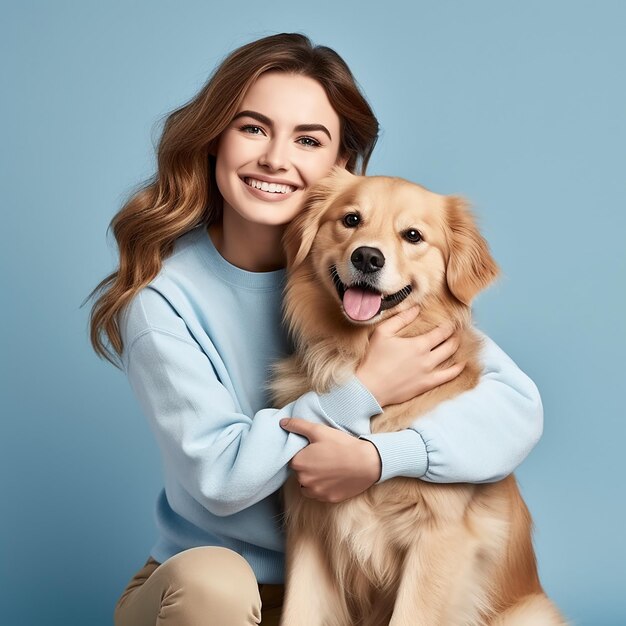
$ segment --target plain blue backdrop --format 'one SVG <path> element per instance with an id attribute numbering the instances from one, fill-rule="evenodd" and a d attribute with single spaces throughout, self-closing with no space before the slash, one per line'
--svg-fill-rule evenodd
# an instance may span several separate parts
<path id="1" fill-rule="evenodd" d="M 3 594 L 1 625 L 111 625 L 113 606 L 132 574 L 144 564 L 155 538 L 153 508 L 162 480 L 159 450 L 123 374 L 95 356 L 88 341 L 88 306 L 79 306 L 87 295 L 116 265 L 116 248 L 106 226 L 136 185 L 154 173 L 154 149 L 164 116 L 194 95 L 228 51 L 270 33 L 299 31 L 336 50 L 347 60 L 379 119 L 383 130 L 368 173 L 403 176 L 442 193 L 460 193 L 470 200 L 505 276 L 476 303 L 477 322 L 533 379 L 541 390 L 545 411 L 544 437 L 516 473 L 536 523 L 535 543 L 544 587 L 574 623 L 595 626 L 626 625 L 626 566 L 624 465 L 625 306 L 626 112 L 626 10 L 620 2 L 523 1 L 357 2 L 260 2 L 143 2 L 4 2 L 0 30 L 2 141 L 1 151 L 2 429 L 0 457 L 2 482 L 0 584 Z"/>

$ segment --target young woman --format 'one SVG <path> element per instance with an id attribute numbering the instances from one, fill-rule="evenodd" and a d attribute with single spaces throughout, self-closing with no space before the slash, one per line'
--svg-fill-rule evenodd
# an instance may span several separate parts
<path id="1" fill-rule="evenodd" d="M 396 475 L 438 482 L 498 480 L 514 470 L 536 443 L 542 431 L 542 406 L 535 384 L 486 336 L 480 385 L 417 420 L 412 428 L 396 433 L 370 434 L 369 419 L 385 405 L 404 401 L 456 376 L 460 370 L 437 367 L 456 350 L 456 337 L 443 327 L 409 340 L 395 334 L 419 312 L 411 309 L 386 320 L 374 332 L 367 357 L 351 379 L 322 395 L 311 391 L 285 407 L 270 408 L 265 386 L 271 363 L 292 349 L 281 321 L 281 295 L 285 274 L 281 237 L 287 224 L 299 212 L 306 190 L 336 164 L 363 175 L 377 139 L 378 123 L 344 61 L 330 48 L 315 46 L 302 34 L 278 34 L 242 46 L 227 57 L 196 97 L 168 117 L 158 149 L 158 174 L 114 216 L 112 224 L 120 253 L 120 267 L 93 290 L 100 292 L 92 310 L 91 337 L 96 352 L 124 369 L 151 426 L 163 456 L 165 484 L 155 508 L 159 537 L 147 561 L 128 584 L 115 609 L 116 626 L 211 624 L 219 625 L 278 624 L 284 578 L 284 540 L 278 491 L 293 468 L 307 497 L 337 503 Z"/>

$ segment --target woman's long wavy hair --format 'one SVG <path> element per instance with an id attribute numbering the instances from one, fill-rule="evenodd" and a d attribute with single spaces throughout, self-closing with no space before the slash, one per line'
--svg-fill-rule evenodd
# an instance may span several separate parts
<path id="1" fill-rule="evenodd" d="M 226 57 L 196 96 L 186 104 L 170 113 L 165 122 L 157 152 L 157 172 L 136 191 L 110 222 L 119 250 L 119 268 L 101 281 L 82 304 L 97 294 L 90 316 L 90 339 L 96 353 L 121 369 L 115 358 L 122 356 L 123 344 L 119 324 L 120 315 L 133 296 L 156 276 L 178 237 L 201 224 L 209 225 L 221 219 L 223 201 L 215 180 L 215 149 L 219 137 L 235 116 L 249 88 L 263 72 L 274 70 L 309 76 L 321 84 L 340 119 L 341 135 L 339 157 L 347 159 L 346 169 L 355 174 L 358 166 L 363 176 L 378 137 L 378 122 L 346 63 L 334 50 L 325 46 L 313 46 L 308 37 L 298 33 L 281 33 L 254 41 L 235 50 Z M 103 336 L 107 336 L 110 346 L 106 346 Z"/>

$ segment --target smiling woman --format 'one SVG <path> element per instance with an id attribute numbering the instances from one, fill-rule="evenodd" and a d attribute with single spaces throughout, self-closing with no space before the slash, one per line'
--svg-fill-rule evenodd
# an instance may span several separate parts
<path id="1" fill-rule="evenodd" d="M 310 188 L 336 167 L 364 175 L 378 132 L 378 122 L 344 61 L 329 47 L 313 46 L 305 35 L 283 33 L 246 44 L 226 57 L 199 94 L 167 118 L 158 149 L 158 172 L 111 220 L 120 255 L 119 268 L 99 283 L 91 318 L 91 339 L 96 352 L 123 368 L 161 448 L 165 480 L 156 508 L 159 536 L 144 567 L 130 580 L 115 609 L 115 626 L 162 624 L 258 624 L 262 616 L 264 626 L 278 624 L 285 570 L 285 539 L 279 493 L 291 470 L 296 471 L 304 497 L 337 503 L 394 476 L 440 480 L 490 480 L 513 469 L 511 459 L 522 460 L 536 441 L 541 425 L 540 403 L 533 383 L 491 342 L 482 382 L 464 402 L 454 403 L 428 428 L 409 428 L 397 433 L 370 434 L 370 417 L 382 413 L 382 400 L 391 404 L 426 391 L 459 375 L 458 367 L 439 367 L 457 348 L 451 329 L 438 329 L 425 338 L 405 338 L 395 335 L 416 316 L 416 311 L 402 312 L 379 324 L 359 372 L 322 393 L 311 391 L 278 408 L 271 405 L 267 384 L 271 365 L 293 348 L 281 311 L 286 272 L 282 236 L 287 226 L 301 211 Z M 314 314 L 318 302 L 306 302 Z M 288 426 L 280 427 L 282 417 L 290 418 Z M 476 459 L 490 459 L 483 467 Z"/>

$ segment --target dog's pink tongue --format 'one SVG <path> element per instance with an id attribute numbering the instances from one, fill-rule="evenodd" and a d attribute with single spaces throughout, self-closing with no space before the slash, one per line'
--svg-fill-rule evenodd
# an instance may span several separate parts
<path id="1" fill-rule="evenodd" d="M 345 311 L 351 319 L 360 321 L 369 320 L 377 314 L 380 308 L 381 302 L 381 295 L 357 288 L 348 288 L 345 292 L 343 298 L 343 305 Z"/>

